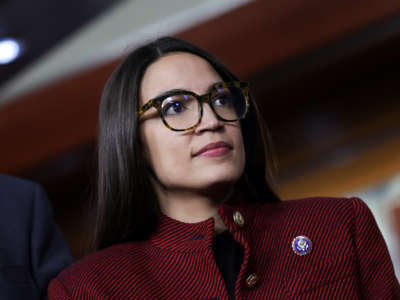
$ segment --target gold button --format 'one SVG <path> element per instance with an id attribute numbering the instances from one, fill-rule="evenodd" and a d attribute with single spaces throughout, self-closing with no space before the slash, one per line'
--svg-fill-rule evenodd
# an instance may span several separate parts
<path id="1" fill-rule="evenodd" d="M 254 273 L 252 274 L 250 274 L 247 278 L 245 282 L 245 283 L 247 287 L 248 288 L 252 288 L 257 284 L 258 278 L 256 274 Z"/>
<path id="2" fill-rule="evenodd" d="M 235 224 L 241 227 L 245 226 L 244 225 L 244 219 L 241 213 L 237 211 L 235 212 L 234 212 L 233 216 L 233 220 Z"/>

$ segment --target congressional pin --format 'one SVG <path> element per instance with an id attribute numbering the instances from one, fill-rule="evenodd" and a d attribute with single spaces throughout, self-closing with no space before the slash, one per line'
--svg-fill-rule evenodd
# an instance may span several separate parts
<path id="1" fill-rule="evenodd" d="M 308 237 L 304 236 L 298 236 L 292 240 L 292 248 L 295 253 L 300 256 L 302 256 L 310 253 L 312 249 L 312 243 L 310 239 Z"/>

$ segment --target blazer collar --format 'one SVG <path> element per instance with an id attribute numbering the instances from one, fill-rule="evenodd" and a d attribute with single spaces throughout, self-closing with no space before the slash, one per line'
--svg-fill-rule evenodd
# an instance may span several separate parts
<path id="1" fill-rule="evenodd" d="M 210 218 L 201 222 L 195 223 L 184 223 L 164 215 L 159 216 L 158 230 L 151 236 L 150 240 L 156 247 L 177 251 L 185 252 L 202 251 L 212 247 L 212 242 L 215 230 L 214 229 L 214 219 Z M 232 233 L 235 238 L 242 236 L 239 240 L 243 240 L 242 231 L 243 233 L 248 230 L 249 224 L 245 221 L 249 221 L 251 217 L 247 209 L 242 206 L 233 206 L 225 204 L 217 208 L 218 213 L 225 224 L 228 231 Z M 235 213 L 239 213 L 244 217 L 245 222 L 244 226 L 240 226 L 235 223 L 233 216 Z"/>

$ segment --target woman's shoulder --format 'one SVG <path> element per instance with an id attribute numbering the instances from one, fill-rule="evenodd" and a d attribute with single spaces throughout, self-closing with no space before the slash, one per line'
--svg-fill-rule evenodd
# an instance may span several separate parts
<path id="1" fill-rule="evenodd" d="M 336 222 L 349 224 L 355 221 L 356 218 L 364 218 L 373 219 L 372 215 L 368 207 L 360 198 L 354 197 L 347 198 L 345 197 L 307 197 L 309 198 L 294 199 L 273 203 L 268 203 L 253 205 L 250 208 L 251 214 L 260 217 L 276 224 L 283 223 L 287 223 L 289 219 L 291 224 L 298 222 L 313 222 L 313 224 L 318 224 L 318 222 Z"/>
<path id="2" fill-rule="evenodd" d="M 56 278 L 51 281 L 49 288 L 49 293 L 53 293 L 61 287 L 69 293 L 80 288 L 81 283 L 85 281 L 85 285 L 98 284 L 102 284 L 100 279 L 109 280 L 106 278 L 112 277 L 116 274 L 121 272 L 125 266 L 129 265 L 131 274 L 135 273 L 135 264 L 128 263 L 144 258 L 149 243 L 145 241 L 143 242 L 129 242 L 112 246 L 108 248 L 97 251 L 82 258 L 61 272 Z"/>
<path id="3" fill-rule="evenodd" d="M 332 211 L 352 211 L 356 209 L 368 209 L 365 203 L 360 198 L 356 197 L 330 197 L 323 196 L 319 197 L 312 197 L 292 199 L 288 199 L 283 201 L 271 203 L 265 203 L 261 205 L 262 210 L 272 210 L 293 212 L 294 211 L 298 212 L 307 211 L 323 211 L 327 212 Z"/>

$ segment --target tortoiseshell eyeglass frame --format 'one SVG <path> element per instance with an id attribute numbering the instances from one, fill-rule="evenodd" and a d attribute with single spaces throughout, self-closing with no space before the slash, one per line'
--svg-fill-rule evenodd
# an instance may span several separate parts
<path id="1" fill-rule="evenodd" d="M 202 102 L 207 102 L 218 119 L 225 122 L 235 122 L 239 120 L 244 119 L 248 111 L 250 105 L 249 94 L 249 82 L 233 81 L 231 82 L 224 82 L 218 83 L 211 87 L 210 91 L 203 95 L 197 95 L 196 93 L 189 91 L 180 91 L 166 95 L 161 96 L 150 100 L 143 105 L 138 111 L 138 115 L 139 117 L 152 107 L 156 108 L 165 126 L 169 129 L 173 131 L 187 131 L 193 129 L 198 126 L 201 122 L 203 114 L 203 107 Z M 196 124 L 190 127 L 183 129 L 176 129 L 170 126 L 165 119 L 162 113 L 162 102 L 167 98 L 177 95 L 182 95 L 180 94 L 190 95 L 194 96 L 199 103 L 199 108 L 200 108 L 198 120 Z M 222 88 L 229 88 L 234 87 L 239 88 L 242 90 L 246 103 L 246 107 L 245 111 L 241 117 L 237 119 L 233 120 L 227 120 L 218 115 L 213 106 L 211 102 L 211 94 L 216 90 Z"/>

